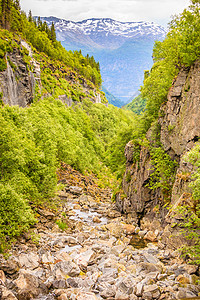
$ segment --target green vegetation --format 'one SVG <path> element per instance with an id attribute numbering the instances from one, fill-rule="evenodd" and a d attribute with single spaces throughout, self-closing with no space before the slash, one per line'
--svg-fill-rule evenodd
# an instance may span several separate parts
<path id="1" fill-rule="evenodd" d="M 151 145 L 150 150 L 151 160 L 153 173 L 151 173 L 150 177 L 150 181 L 148 185 L 150 189 L 155 190 L 159 188 L 160 188 L 163 195 L 165 199 L 165 201 L 170 201 L 171 191 L 175 178 L 175 173 L 177 165 L 176 161 L 173 161 L 170 157 L 161 146 L 159 147 L 152 147 Z"/>
<path id="2" fill-rule="evenodd" d="M 133 111 L 135 114 L 140 115 L 144 112 L 146 105 L 146 100 L 141 97 L 141 95 L 140 95 L 136 97 L 132 100 L 132 101 L 124 106 L 123 109 L 125 109 Z"/>
<path id="3" fill-rule="evenodd" d="M 35 220 L 33 208 L 37 205 L 48 202 L 54 196 L 57 182 L 56 171 L 61 161 L 71 165 L 76 169 L 82 172 L 93 172 L 101 178 L 105 176 L 105 172 L 111 176 L 109 169 L 118 170 L 117 166 L 112 164 L 113 160 L 122 170 L 124 161 L 119 159 L 123 154 L 123 144 L 127 143 L 132 137 L 133 117 L 131 113 L 129 114 L 112 106 L 106 107 L 102 104 L 94 104 L 90 101 L 86 99 L 82 106 L 77 105 L 72 108 L 67 108 L 62 102 L 51 97 L 35 103 L 30 107 L 25 109 L 17 107 L 11 107 L 5 106 L 0 108 L 0 168 L 1 172 L 0 183 L 0 237 L 5 242 L 1 244 L 2 249 L 7 241 L 7 236 L 10 239 L 19 234 L 30 226 Z M 121 152 L 112 153 L 111 145 L 118 143 Z M 126 133 L 126 140 L 122 139 L 118 141 L 121 132 Z"/>
<path id="4" fill-rule="evenodd" d="M 185 160 L 193 165 L 194 169 L 192 176 L 192 180 L 190 184 L 192 191 L 192 198 L 189 194 L 190 201 L 185 201 L 185 204 L 178 208 L 178 214 L 181 215 L 184 220 L 181 225 L 184 236 L 189 240 L 192 241 L 192 245 L 189 246 L 185 245 L 181 248 L 182 254 L 185 256 L 189 256 L 191 262 L 196 264 L 200 264 L 200 241 L 199 237 L 200 233 L 200 145 L 198 142 L 197 145 L 185 155 Z"/>
<path id="5" fill-rule="evenodd" d="M 56 191 L 57 183 L 56 171 L 62 162 L 70 165 L 83 173 L 93 173 L 101 179 L 116 177 L 121 178 L 125 166 L 124 148 L 127 142 L 132 140 L 134 150 L 133 157 L 133 162 L 139 161 L 141 147 L 148 147 L 153 170 L 148 188 L 161 190 L 167 200 L 170 196 L 176 164 L 166 153 L 159 142 L 160 127 L 155 125 L 151 135 L 152 144 L 144 138 L 147 131 L 152 124 L 157 122 L 160 106 L 166 101 L 167 93 L 174 77 L 183 66 L 190 66 L 200 55 L 200 39 L 198 33 L 200 28 L 199 7 L 199 1 L 192 1 L 192 5 L 179 16 L 175 17 L 171 23 L 169 32 L 164 42 L 156 42 L 153 53 L 154 64 L 150 72 L 145 73 L 144 85 L 141 89 L 141 95 L 129 106 L 137 115 L 130 111 L 116 108 L 111 105 L 107 107 L 102 104 L 94 104 L 95 93 L 100 93 L 102 98 L 106 102 L 104 95 L 98 90 L 101 86 L 101 78 L 99 64 L 95 62 L 94 58 L 89 56 L 83 57 L 81 52 L 67 52 L 56 39 L 54 24 L 49 28 L 40 19 L 34 20 L 30 11 L 28 18 L 20 10 L 18 0 L 0 0 L 0 20 L 2 29 L 0 31 L 0 71 L 6 70 L 9 53 L 16 49 L 20 52 L 29 71 L 32 67 L 28 51 L 20 45 L 20 37 L 26 39 L 30 44 L 33 50 L 33 56 L 40 63 L 42 86 L 37 85 L 35 89 L 35 96 L 30 107 L 25 108 L 11 107 L 0 105 L 0 242 L 0 252 L 4 251 L 9 243 L 18 235 L 29 228 L 36 221 L 35 210 L 38 204 L 50 205 Z M 189 220 L 185 225 L 189 229 L 199 226 L 199 202 L 200 192 L 199 150 L 198 145 L 188 156 L 190 161 L 196 168 L 191 186 L 196 210 L 191 211 Z M 58 99 L 61 95 L 73 101 L 72 107 L 68 107 Z M 66 225 L 62 218 L 57 225 L 64 230 Z M 131 174 L 127 173 L 126 181 L 131 181 Z M 15 65 L 10 61 L 11 66 L 15 71 Z M 170 126 L 169 131 L 174 131 Z"/>
<path id="6" fill-rule="evenodd" d="M 189 8 L 184 10 L 179 16 L 175 16 L 170 25 L 168 34 L 163 42 L 156 42 L 154 47 L 153 54 L 154 64 L 150 72 L 145 74 L 144 84 L 141 89 L 142 98 L 147 100 L 146 109 L 144 115 L 144 121 L 145 129 L 148 129 L 153 121 L 157 119 L 159 110 L 162 103 L 164 103 L 167 99 L 167 94 L 174 78 L 182 67 L 191 66 L 200 55 L 200 11 L 199 9 L 200 1 L 192 0 Z"/>
<path id="7" fill-rule="evenodd" d="M 49 56 L 52 60 L 57 60 L 64 63 L 67 66 L 77 71 L 79 75 L 83 76 L 94 84 L 95 86 L 100 87 L 102 82 L 100 72 L 99 63 L 95 62 L 94 58 L 89 56 L 83 57 L 82 53 L 75 50 L 74 54 L 72 51 L 67 51 L 62 47 L 61 43 L 56 40 L 55 30 L 53 22 L 50 29 L 49 29 L 46 23 L 41 22 L 40 18 L 38 18 L 37 23 L 32 17 L 31 11 L 27 19 L 26 15 L 20 10 L 19 0 L 0 0 L 0 24 L 3 29 L 6 29 L 19 34 L 25 39 L 31 43 L 39 52 L 42 52 Z M 0 70 L 4 70 L 6 67 L 4 56 L 2 51 L 0 51 Z"/>

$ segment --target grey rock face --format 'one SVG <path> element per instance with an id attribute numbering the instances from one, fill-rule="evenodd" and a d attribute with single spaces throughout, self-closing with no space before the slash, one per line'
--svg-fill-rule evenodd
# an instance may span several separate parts
<path id="1" fill-rule="evenodd" d="M 0 90 L 3 94 L 2 100 L 4 104 L 13 105 L 18 105 L 22 107 L 25 107 L 31 103 L 33 99 L 36 84 L 38 84 L 39 88 L 41 87 L 40 72 L 40 66 L 35 60 L 32 56 L 31 47 L 25 42 L 21 40 L 21 47 L 25 47 L 29 52 L 31 59 L 30 63 L 32 67 L 33 71 L 28 71 L 26 64 L 23 59 L 23 55 L 21 53 L 19 49 L 14 49 L 12 53 L 7 54 L 6 60 L 7 62 L 7 69 L 3 72 L 0 73 Z"/>
<path id="2" fill-rule="evenodd" d="M 189 68 L 183 68 L 174 81 L 168 93 L 168 101 L 160 108 L 161 116 L 158 121 L 161 128 L 160 135 L 160 140 L 167 154 L 174 160 L 178 162 L 175 181 L 173 184 L 171 198 L 171 204 L 175 207 L 183 202 L 185 193 L 191 193 L 189 186 L 191 180 L 190 176 L 193 170 L 191 165 L 185 162 L 183 158 L 186 153 L 194 147 L 195 143 L 198 139 L 200 131 L 200 61 L 198 60 Z M 117 195 L 116 207 L 122 212 L 132 215 L 133 220 L 140 220 L 141 224 L 141 229 L 147 229 L 152 231 L 152 242 L 154 234 L 156 241 L 157 237 L 155 233 L 156 229 L 160 230 L 159 237 L 163 237 L 163 243 L 174 249 L 184 242 L 183 238 L 176 237 L 169 239 L 174 233 L 178 234 L 179 230 L 175 227 L 182 221 L 176 218 L 165 209 L 164 204 L 164 196 L 159 188 L 152 190 L 148 187 L 150 176 L 153 171 L 151 164 L 151 160 L 148 147 L 140 146 L 140 154 L 139 161 L 135 162 L 133 158 L 137 147 L 130 141 L 126 146 L 125 150 L 126 162 L 126 170 L 123 179 L 123 190 L 127 197 L 120 197 L 120 194 Z M 152 138 L 153 125 L 147 133 L 146 137 L 151 144 Z M 153 224 L 156 219 L 158 228 L 153 228 Z M 171 229 L 169 224 L 176 224 Z M 164 233 L 161 232 L 164 228 Z"/>

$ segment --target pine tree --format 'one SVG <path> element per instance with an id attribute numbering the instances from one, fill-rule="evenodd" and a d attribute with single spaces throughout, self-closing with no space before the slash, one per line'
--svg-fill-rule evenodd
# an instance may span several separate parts
<path id="1" fill-rule="evenodd" d="M 41 22 L 40 15 L 37 20 L 37 26 L 39 30 L 41 30 L 42 24 L 42 20 Z"/>
<path id="2" fill-rule="evenodd" d="M 29 10 L 28 19 L 29 22 L 33 22 L 33 19 L 31 10 Z"/>
<path id="3" fill-rule="evenodd" d="M 13 4 L 11 0 L 2 0 L 1 3 L 1 25 L 4 29 L 8 29 L 9 31 L 10 27 L 11 13 L 12 4 Z"/>
<path id="4" fill-rule="evenodd" d="M 56 40 L 56 34 L 55 29 L 54 22 L 52 22 L 50 30 L 51 34 L 51 39 L 54 43 Z"/>

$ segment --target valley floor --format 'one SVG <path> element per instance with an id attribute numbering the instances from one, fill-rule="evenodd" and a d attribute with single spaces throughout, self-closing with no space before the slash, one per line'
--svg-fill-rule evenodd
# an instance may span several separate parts
<path id="1" fill-rule="evenodd" d="M 65 186 L 59 195 L 59 208 L 57 212 L 51 211 L 43 207 L 37 209 L 39 221 L 31 231 L 20 238 L 13 247 L 7 260 L 1 255 L 0 260 L 0 299 L 24 299 L 51 300 L 55 299 L 62 300 L 68 299 L 75 300 L 116 299 L 120 300 L 151 299 L 177 299 L 199 297 L 200 288 L 196 283 L 198 277 L 194 274 L 198 271 L 196 266 L 189 265 L 180 259 L 178 252 L 164 249 L 159 242 L 153 243 L 144 242 L 140 248 L 142 240 L 135 234 L 139 229 L 128 219 L 117 211 L 111 200 L 110 190 L 101 189 L 96 185 L 92 176 L 84 176 L 73 170 L 66 165 L 59 173 L 60 182 Z"/>

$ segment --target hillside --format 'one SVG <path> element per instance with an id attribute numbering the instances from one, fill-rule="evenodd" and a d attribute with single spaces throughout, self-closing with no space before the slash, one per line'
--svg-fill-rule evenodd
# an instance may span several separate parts
<path id="1" fill-rule="evenodd" d="M 152 240 L 156 240 L 158 231 L 164 231 L 160 236 L 160 241 L 163 245 L 173 249 L 181 248 L 183 257 L 188 258 L 191 263 L 199 264 L 200 260 L 199 244 L 200 238 L 200 208 L 199 193 L 200 189 L 199 148 L 200 129 L 199 124 L 200 94 L 200 67 L 199 63 L 200 55 L 199 43 L 200 39 L 198 33 L 200 29 L 200 10 L 199 1 L 193 1 L 192 5 L 180 15 L 176 17 L 172 23 L 168 34 L 163 42 L 157 42 L 154 47 L 154 65 L 145 78 L 141 91 L 141 97 L 146 100 L 146 107 L 139 124 L 143 130 L 139 139 L 137 137 L 128 143 L 125 148 L 126 164 L 126 171 L 123 177 L 122 188 L 116 195 L 117 205 L 121 212 L 132 214 L 133 220 L 137 220 L 142 229 L 149 230 L 149 236 Z"/>
<path id="2" fill-rule="evenodd" d="M 152 52 L 154 41 L 163 39 L 166 33 L 162 27 L 153 23 L 141 22 L 121 22 L 110 19 L 90 19 L 79 22 L 73 22 L 52 17 L 41 18 L 46 21 L 49 26 L 53 20 L 55 24 L 56 33 L 58 38 L 67 50 L 81 50 L 84 55 L 88 54 L 94 56 L 95 59 L 100 62 L 101 73 L 105 88 L 114 96 L 124 103 L 127 103 L 129 99 L 137 93 L 139 88 L 143 81 L 143 76 L 144 70 L 150 69 L 152 65 Z"/>

